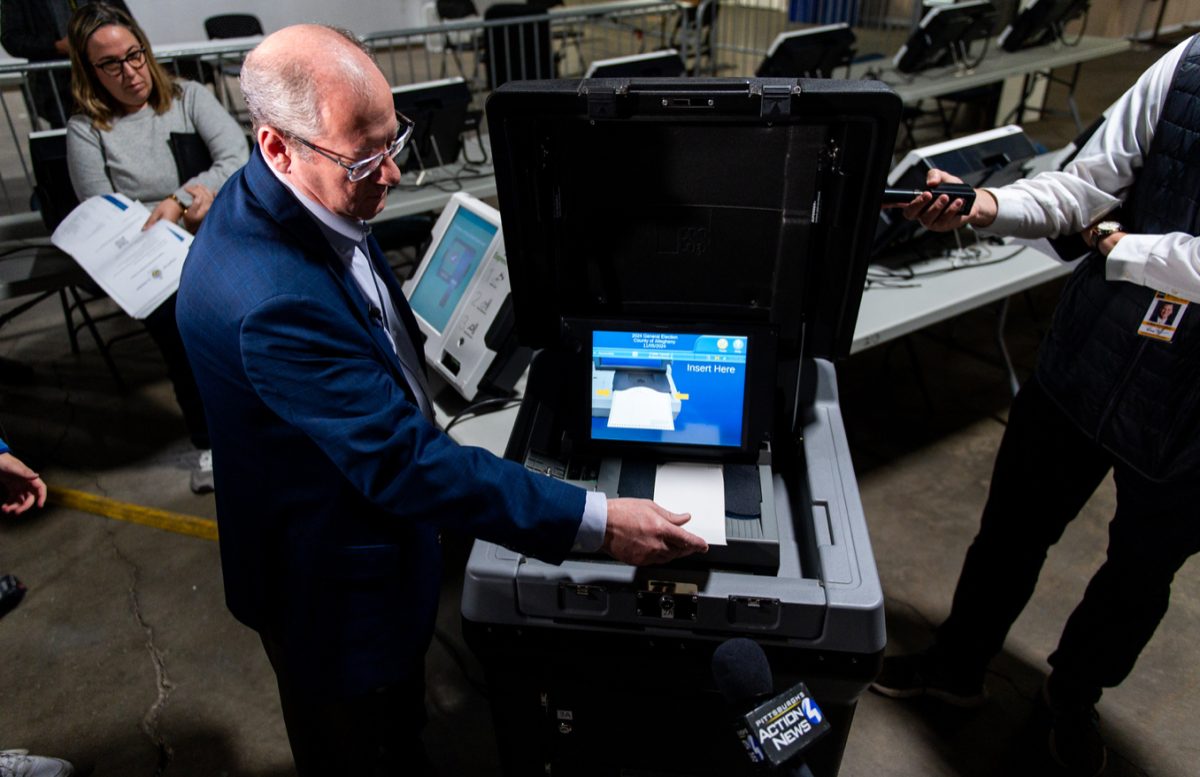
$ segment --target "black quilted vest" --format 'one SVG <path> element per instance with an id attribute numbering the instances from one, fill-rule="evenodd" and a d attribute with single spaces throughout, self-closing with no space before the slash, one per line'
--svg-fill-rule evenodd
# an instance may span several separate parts
<path id="1" fill-rule="evenodd" d="M 1156 291 L 1129 283 L 1105 281 L 1104 258 L 1096 254 L 1082 261 L 1068 281 L 1038 362 L 1037 376 L 1055 401 L 1085 433 L 1141 474 L 1157 482 L 1200 479 L 1200 304 L 1192 303 L 1180 321 L 1172 342 L 1166 343 L 1136 334 Z M 1131 234 L 1158 234 L 1180 231 L 1200 235 L 1200 40 L 1198 35 L 1188 48 L 1177 69 L 1140 174 L 1120 217 Z"/>

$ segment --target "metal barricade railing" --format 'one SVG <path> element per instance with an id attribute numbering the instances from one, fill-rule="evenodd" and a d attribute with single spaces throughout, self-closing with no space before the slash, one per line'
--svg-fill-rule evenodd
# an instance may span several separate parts
<path id="1" fill-rule="evenodd" d="M 719 11 L 712 16 L 714 41 L 710 72 L 715 75 L 752 75 L 764 58 L 772 42 L 778 34 L 797 25 L 788 25 L 788 0 L 704 0 L 697 9 L 697 15 L 703 21 L 704 7 L 709 3 L 719 3 Z"/>
<path id="2" fill-rule="evenodd" d="M 483 21 L 461 21 L 408 29 L 373 33 L 363 37 L 392 85 L 401 85 L 461 74 L 470 84 L 480 106 L 500 74 L 500 80 L 581 76 L 590 61 L 665 48 L 680 16 L 680 6 L 670 0 L 626 0 L 553 9 L 539 15 Z M 30 214 L 33 180 L 26 149 L 30 132 L 64 124 L 72 101 L 67 93 L 69 62 L 0 64 L 0 97 L 8 138 L 0 134 L 0 217 Z M 258 41 L 243 39 L 154 48 L 156 58 L 177 76 L 208 83 L 230 113 L 244 122 L 248 121 L 236 76 L 241 62 Z M 48 119 L 39 117 L 37 92 L 43 89 L 61 110 L 54 110 Z"/>
<path id="3" fill-rule="evenodd" d="M 393 86 L 461 75 L 470 85 L 478 108 L 496 83 L 504 80 L 583 76 L 590 62 L 676 47 L 692 75 L 753 76 L 775 37 L 782 31 L 810 26 L 810 21 L 789 22 L 789 3 L 794 16 L 798 7 L 814 22 L 837 21 L 840 13 L 868 28 L 892 26 L 897 0 L 700 0 L 695 4 L 670 0 L 625 0 L 554 8 L 534 15 L 454 21 L 414 28 L 371 33 L 363 38 Z M 32 177 L 26 151 L 29 131 L 46 128 L 52 123 L 38 117 L 39 107 L 55 106 L 52 117 L 59 126 L 71 102 L 63 90 L 69 68 L 68 62 L 0 64 L 0 98 L 9 139 L 0 138 L 0 217 L 29 212 Z M 155 49 L 156 58 L 178 76 L 208 83 L 232 115 L 248 123 L 236 76 L 246 54 L 256 45 L 257 39 L 236 39 Z M 49 97 L 36 95 L 37 90 L 49 91 Z"/>
<path id="4" fill-rule="evenodd" d="M 920 3 L 906 3 L 901 0 L 702 0 L 695 15 L 702 23 L 706 15 L 703 9 L 708 2 L 721 5 L 710 14 L 713 27 L 713 55 L 700 70 L 709 74 L 741 76 L 753 75 L 766 56 L 772 43 L 780 33 L 820 25 L 844 22 L 852 26 L 859 36 L 859 52 L 891 53 L 911 25 L 909 5 L 920 8 Z"/>
<path id="5" fill-rule="evenodd" d="M 155 52 L 156 58 L 176 76 L 208 84 L 228 111 L 238 119 L 248 121 L 237 78 L 243 59 L 258 43 L 257 37 L 234 42 L 227 40 L 215 40 L 207 44 L 192 44 L 185 47 L 163 47 Z"/>
<path id="6" fill-rule="evenodd" d="M 670 34 L 680 16 L 680 6 L 670 0 L 628 0 L 619 2 L 557 7 L 541 13 L 514 17 L 449 22 L 433 26 L 372 33 L 364 37 L 391 82 L 398 84 L 456 76 L 464 77 L 479 94 L 486 94 L 498 80 L 581 76 L 591 61 L 666 48 L 670 43 Z"/>

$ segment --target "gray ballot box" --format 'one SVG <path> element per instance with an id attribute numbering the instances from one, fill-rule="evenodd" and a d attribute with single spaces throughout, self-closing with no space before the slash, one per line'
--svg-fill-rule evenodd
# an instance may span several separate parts
<path id="1" fill-rule="evenodd" d="M 616 496 L 657 497 L 678 486 L 680 472 L 700 475 L 726 539 L 708 553 L 657 567 L 633 568 L 598 554 L 577 554 L 555 566 L 487 542 L 477 541 L 468 560 L 461 607 L 465 637 L 484 667 L 503 766 L 506 775 L 739 775 L 753 772 L 732 725 L 736 711 L 718 692 L 709 667 L 715 648 L 731 637 L 751 637 L 766 650 L 778 693 L 803 680 L 827 715 L 833 730 L 804 755 L 816 775 L 836 775 L 857 700 L 877 671 L 886 640 L 881 590 L 839 409 L 834 361 L 848 353 L 900 110 L 897 96 L 878 82 L 772 79 L 593 79 L 507 83 L 490 98 L 487 109 L 519 341 L 537 351 L 505 456 L 534 470 Z"/>

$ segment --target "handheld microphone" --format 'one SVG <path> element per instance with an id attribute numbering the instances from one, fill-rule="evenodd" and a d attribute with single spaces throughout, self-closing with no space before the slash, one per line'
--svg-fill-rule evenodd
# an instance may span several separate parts
<path id="1" fill-rule="evenodd" d="M 804 685 L 800 683 L 778 695 L 772 696 L 773 680 L 767 657 L 758 644 L 746 638 L 735 638 L 722 643 L 715 651 L 712 660 L 712 669 L 715 682 L 723 697 L 739 713 L 735 723 L 737 732 L 751 762 L 774 771 L 786 769 L 789 774 L 812 777 L 806 765 L 793 765 L 799 756 L 831 728 L 823 713 Z"/>
<path id="2" fill-rule="evenodd" d="M 907 204 L 927 190 L 934 195 L 934 199 L 943 194 L 947 195 L 952 203 L 956 199 L 963 199 L 962 213 L 969 213 L 976 199 L 976 190 L 970 186 L 960 183 L 943 183 L 932 189 L 916 189 L 884 188 L 882 204 Z"/>

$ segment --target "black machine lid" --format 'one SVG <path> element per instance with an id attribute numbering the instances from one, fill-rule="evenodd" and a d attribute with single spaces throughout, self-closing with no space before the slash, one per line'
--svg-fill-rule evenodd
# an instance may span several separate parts
<path id="1" fill-rule="evenodd" d="M 605 79 L 506 83 L 488 99 L 487 111 L 519 340 L 534 349 L 556 345 L 566 319 L 768 325 L 777 334 L 781 357 L 801 354 L 835 359 L 848 353 L 860 303 L 870 247 L 895 138 L 902 101 L 879 81 L 744 79 Z"/>

